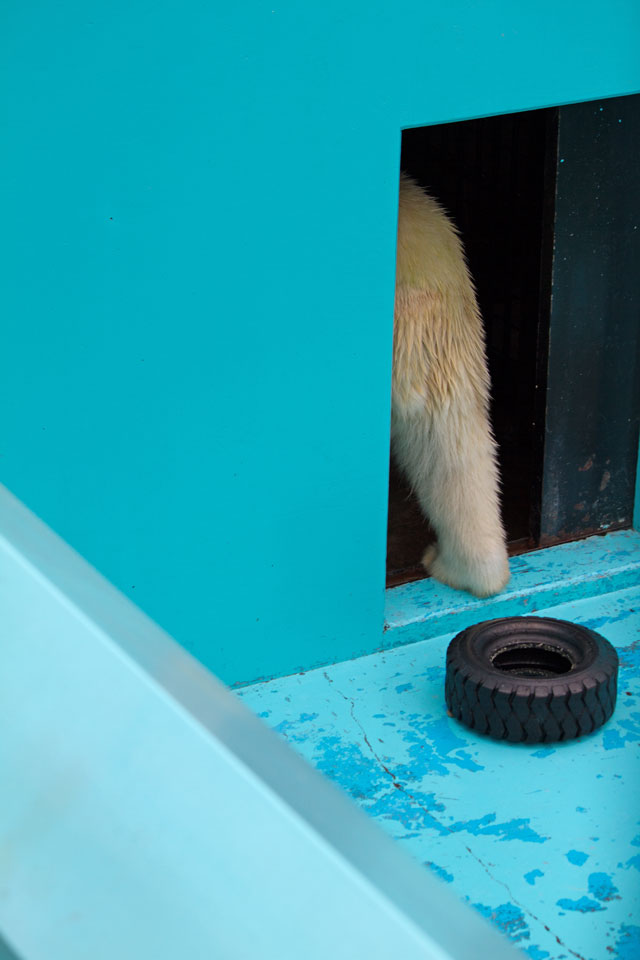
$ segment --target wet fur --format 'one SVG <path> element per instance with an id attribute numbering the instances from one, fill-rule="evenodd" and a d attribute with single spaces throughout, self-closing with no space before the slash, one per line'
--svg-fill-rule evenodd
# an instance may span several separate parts
<path id="1" fill-rule="evenodd" d="M 505 537 L 500 514 L 496 449 L 488 418 L 489 385 L 482 322 L 460 240 L 444 210 L 411 179 L 403 175 L 400 184 L 395 307 L 392 407 L 392 445 L 395 457 L 407 476 L 437 536 L 437 544 L 428 548 L 422 562 L 435 579 L 483 597 L 499 592 L 509 579 Z"/>

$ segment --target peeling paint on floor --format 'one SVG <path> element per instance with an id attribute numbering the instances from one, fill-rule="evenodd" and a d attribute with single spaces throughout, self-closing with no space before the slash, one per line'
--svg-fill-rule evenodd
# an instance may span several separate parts
<path id="1" fill-rule="evenodd" d="M 444 657 L 451 633 L 356 660 L 244 688 L 237 694 L 298 751 L 341 788 L 421 862 L 498 927 L 531 960 L 640 960 L 640 666 L 640 586 L 538 610 L 538 614 L 573 620 L 598 630 L 618 648 L 621 663 L 618 704 L 607 726 L 580 740 L 544 746 L 511 745 L 475 735 L 447 716 L 444 701 Z"/>

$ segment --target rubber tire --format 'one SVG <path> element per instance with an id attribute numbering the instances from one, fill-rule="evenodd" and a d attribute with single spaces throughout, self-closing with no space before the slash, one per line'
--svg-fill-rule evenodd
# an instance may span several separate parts
<path id="1" fill-rule="evenodd" d="M 611 644 L 596 632 L 566 621 L 539 617 L 511 617 L 481 622 L 459 633 L 450 643 L 447 652 L 445 695 L 449 715 L 482 734 L 501 740 L 530 743 L 562 741 L 589 734 L 606 722 L 614 711 L 617 692 L 618 655 Z M 510 671 L 494 666 L 494 660 L 543 659 L 549 657 L 566 667 L 570 660 L 570 669 L 563 673 L 547 672 L 539 664 Z"/>

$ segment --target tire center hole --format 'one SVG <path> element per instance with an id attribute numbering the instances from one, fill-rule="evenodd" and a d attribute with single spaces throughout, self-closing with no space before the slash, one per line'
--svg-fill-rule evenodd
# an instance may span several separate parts
<path id="1" fill-rule="evenodd" d="M 523 677 L 551 677 L 568 673 L 573 668 L 573 662 L 564 650 L 547 645 L 524 643 L 512 644 L 497 651 L 491 658 L 491 663 L 496 669 L 514 676 Z"/>

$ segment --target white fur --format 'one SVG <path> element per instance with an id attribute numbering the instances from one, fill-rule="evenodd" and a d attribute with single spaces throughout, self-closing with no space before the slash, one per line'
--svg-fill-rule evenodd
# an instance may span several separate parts
<path id="1" fill-rule="evenodd" d="M 392 408 L 392 443 L 395 456 L 408 477 L 424 511 L 437 534 L 437 544 L 428 548 L 422 560 L 429 573 L 444 583 L 484 597 L 501 591 L 509 579 L 505 537 L 500 516 L 496 451 L 488 417 L 489 385 L 482 324 L 472 283 L 457 232 L 441 207 L 404 174 L 400 186 L 395 309 Z"/>

